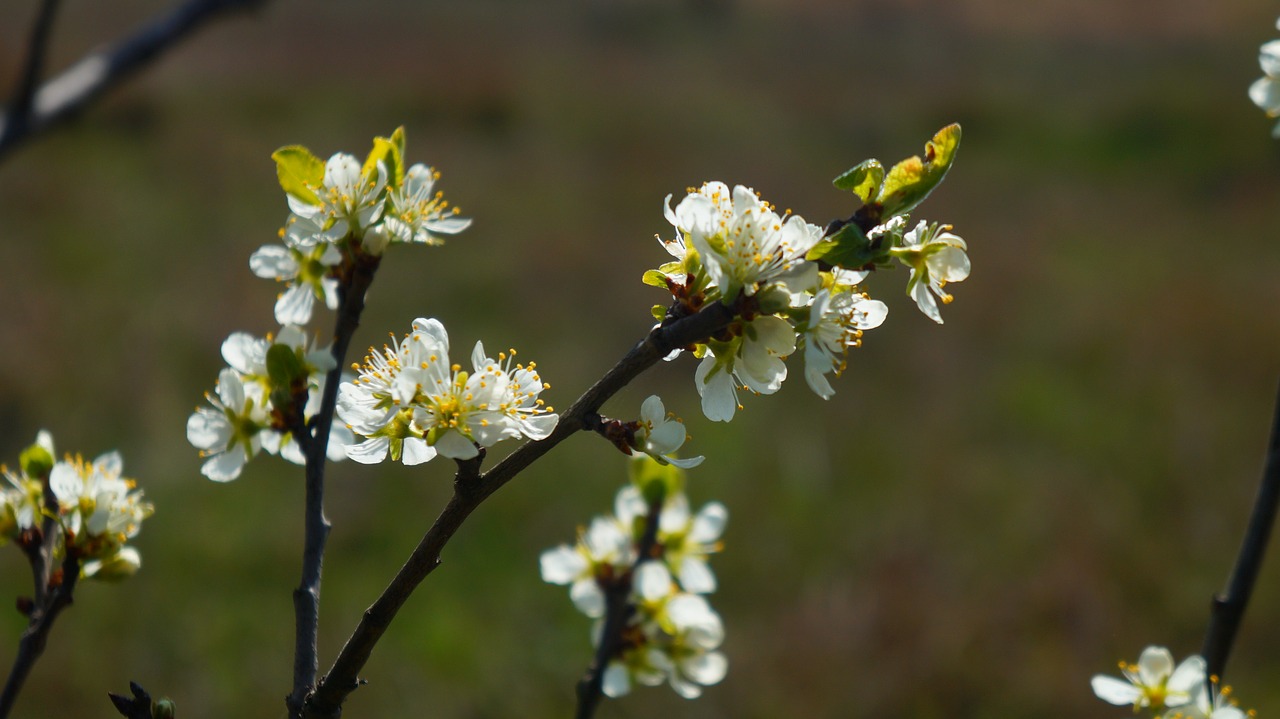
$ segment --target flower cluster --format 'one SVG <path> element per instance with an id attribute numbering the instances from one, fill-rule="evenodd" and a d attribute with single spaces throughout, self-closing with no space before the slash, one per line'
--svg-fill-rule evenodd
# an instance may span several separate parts
<path id="1" fill-rule="evenodd" d="M 703 596 L 716 590 L 716 579 L 706 560 L 721 549 L 720 538 L 728 518 L 724 505 L 713 501 L 693 515 L 681 487 L 680 469 L 639 456 L 632 466 L 636 468 L 634 481 L 617 494 L 613 514 L 596 517 L 573 546 L 565 545 L 544 552 L 539 560 L 544 581 L 570 587 L 570 598 L 578 609 L 598 623 L 591 636 L 598 647 L 609 591 L 627 591 L 632 611 L 619 648 L 604 671 L 603 692 L 612 698 L 626 695 L 635 683 L 653 686 L 666 681 L 682 696 L 693 699 L 701 694 L 701 687 L 718 683 L 727 672 L 727 660 L 718 649 L 724 638 L 723 622 Z M 651 551 L 644 551 L 646 531 L 654 531 Z"/>
<path id="2" fill-rule="evenodd" d="M 313 348 L 303 329 L 286 325 L 276 337 L 257 338 L 242 332 L 232 333 L 222 345 L 222 355 L 228 366 L 221 370 L 214 393 L 205 395 L 209 406 L 197 408 L 187 421 L 187 438 L 207 458 L 201 468 L 202 474 L 216 481 L 229 481 L 238 477 L 247 461 L 263 450 L 297 464 L 305 463 L 304 454 L 292 432 L 300 425 L 305 426 L 318 411 L 326 374 L 337 365 L 328 348 Z M 355 440 L 343 425 L 333 422 L 326 454 L 332 461 L 346 457 L 343 447 Z"/>
<path id="3" fill-rule="evenodd" d="M 18 472 L 0 467 L 7 486 L 0 486 L 0 544 L 15 541 L 21 544 L 40 543 L 43 516 L 56 517 L 62 540 L 56 546 L 56 558 L 72 555 L 80 560 L 82 576 L 104 579 L 117 579 L 133 575 L 141 565 L 139 552 L 125 543 L 137 535 L 143 521 L 153 513 L 153 505 L 143 500 L 134 480 L 122 477 L 122 460 L 118 452 L 107 453 L 89 463 L 77 455 L 55 462 L 52 439 L 47 432 L 40 432 L 36 444 L 24 451 Z M 44 494 L 46 485 L 53 496 L 47 499 Z"/>
<path id="4" fill-rule="evenodd" d="M 208 406 L 198 408 L 187 422 L 187 439 L 207 458 L 200 471 L 212 480 L 229 481 L 238 477 L 247 461 L 263 450 L 302 465 L 306 460 L 298 435 L 312 437 L 327 377 L 338 364 L 328 347 L 313 347 L 303 326 L 310 321 L 317 301 L 335 310 L 357 267 L 375 267 L 389 243 L 440 244 L 442 235 L 458 234 L 470 224 L 433 188 L 440 174 L 421 163 L 404 168 L 404 130 L 398 129 L 388 138 L 376 138 L 364 164 L 345 152 L 333 155 L 326 163 L 298 145 L 272 153 L 291 214 L 279 234 L 284 244 L 263 246 L 250 257 L 250 268 L 257 276 L 285 283 L 286 288 L 277 298 L 273 314 L 282 326 L 274 337 L 258 338 L 243 332 L 232 333 L 221 347 L 227 366 L 220 372 L 214 393 L 207 393 Z M 356 436 L 334 417 L 325 454 L 331 461 L 345 459 Z M 515 411 L 526 425 L 545 425 L 544 413 L 519 406 Z M 351 455 L 368 462 L 377 443 L 357 445 Z M 445 445 L 454 451 L 462 438 L 450 436 Z M 523 396 L 533 391 L 521 384 L 512 393 Z M 519 382 L 530 382 L 526 372 L 518 376 Z"/>
<path id="5" fill-rule="evenodd" d="M 340 386 L 337 413 L 351 431 L 367 440 L 346 447 L 346 454 L 355 461 L 368 464 L 382 462 L 387 456 L 411 466 L 428 461 L 438 454 L 455 459 L 471 459 L 500 440 L 524 436 L 535 440 L 547 438 L 559 419 L 538 395 L 549 386 L 541 380 L 534 363 L 514 365 L 515 349 L 491 358 L 478 341 L 471 354 L 471 372 L 450 361 L 448 333 L 438 320 L 420 318 L 414 321 L 412 331 L 392 347 L 386 346 L 380 351 L 371 348 L 355 379 Z"/>
<path id="6" fill-rule="evenodd" d="M 1147 646 L 1136 664 L 1121 662 L 1119 666 L 1124 679 L 1096 674 L 1091 681 L 1093 690 L 1100 699 L 1116 706 L 1132 705 L 1134 712 L 1145 710 L 1150 716 L 1162 719 L 1243 719 L 1254 716 L 1254 711 L 1242 711 L 1232 697 L 1230 687 L 1219 688 L 1216 676 L 1206 679 L 1206 664 L 1200 656 L 1193 654 L 1175 667 L 1172 655 L 1165 647 Z"/>
<path id="7" fill-rule="evenodd" d="M 1250 86 L 1248 93 L 1251 100 L 1267 113 L 1270 118 L 1280 117 L 1280 40 L 1273 40 L 1261 45 L 1259 60 L 1265 75 Z M 1280 122 L 1272 131 L 1273 137 L 1280 138 Z M 1280 21 L 1277 21 L 1277 28 L 1280 29 Z"/>
<path id="8" fill-rule="evenodd" d="M 826 376 L 843 372 L 848 349 L 859 345 L 864 331 L 879 326 L 888 314 L 885 303 L 872 299 L 859 287 L 871 268 L 850 269 L 805 259 L 824 238 L 823 229 L 787 212 L 781 215 L 749 188 L 710 181 L 687 195 L 673 210 L 667 198 L 666 216 L 678 232 L 674 239 L 660 241 L 675 260 L 645 274 L 648 283 L 667 288 L 690 311 L 716 299 L 736 308 L 739 316 L 722 335 L 694 348 L 701 362 L 694 376 L 706 417 L 716 421 L 729 421 L 740 407 L 739 390 L 768 395 L 779 390 L 788 373 L 785 361 L 794 352 L 803 350 L 806 382 L 823 399 L 835 394 Z M 905 212 L 869 229 L 864 235 L 886 261 L 893 259 L 910 269 L 906 291 L 926 316 L 941 324 L 938 304 L 952 301 L 945 285 L 967 278 L 970 266 L 964 241 L 947 226 L 920 222 L 908 231 Z"/>
<path id="9" fill-rule="evenodd" d="M 460 233 L 471 224 L 434 189 L 440 173 L 422 163 L 404 168 L 404 133 L 400 128 L 389 138 L 378 138 L 363 164 L 353 155 L 339 152 L 323 162 L 303 147 L 285 147 L 273 154 L 290 211 L 280 235 L 284 245 L 265 245 L 250 258 L 254 274 L 287 283 L 275 306 L 276 319 L 282 325 L 307 323 L 317 299 L 333 310 L 338 305 L 338 280 L 345 258 L 382 255 L 389 243 L 441 244 L 444 236 Z"/>

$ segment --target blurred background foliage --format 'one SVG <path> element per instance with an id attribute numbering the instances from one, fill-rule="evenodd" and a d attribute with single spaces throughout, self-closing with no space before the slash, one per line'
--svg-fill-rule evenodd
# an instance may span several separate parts
<path id="1" fill-rule="evenodd" d="M 216 23 L 73 123 L 16 152 L 0 168 L 0 456 L 12 463 L 41 427 L 53 431 L 59 450 L 95 455 L 116 447 L 158 508 L 139 539 L 144 571 L 121 586 L 82 586 L 17 706 L 17 717 L 111 716 L 104 694 L 133 680 L 177 700 L 181 717 L 281 716 L 290 679 L 291 591 L 299 574 L 301 471 L 264 457 L 228 486 L 203 480 L 183 425 L 222 365 L 217 350 L 230 331 L 270 332 L 274 287 L 249 274 L 247 255 L 273 238 L 287 211 L 268 153 L 284 143 L 363 154 L 372 136 L 406 125 L 409 159 L 438 167 L 445 192 L 476 224 L 442 249 L 395 249 L 378 276 L 356 347 L 379 343 L 418 316 L 441 317 L 458 345 L 516 346 L 552 382 L 551 403 L 564 407 L 649 328 L 648 306 L 665 300 L 638 278 L 666 258 L 652 235 L 669 233 L 660 199 L 711 178 L 754 186 L 767 199 L 821 224 L 851 210 L 829 179 L 868 156 L 891 162 L 917 152 L 939 126 L 958 120 L 966 133 L 955 170 L 916 216 L 952 223 L 970 245 L 974 271 L 935 327 L 903 296 L 903 271 L 871 277 L 870 292 L 891 304 L 889 323 L 867 335 L 830 403 L 815 398 L 797 372 L 778 396 L 756 399 L 727 427 L 701 418 L 689 360 L 659 367 L 604 409 L 628 417 L 654 391 L 685 418 L 706 464 L 691 474 L 692 502 L 722 499 L 732 512 L 714 602 L 728 624 L 729 678 L 696 703 L 657 688 L 605 705 L 600 717 L 1125 716 L 1092 697 L 1087 679 L 1157 642 L 1180 656 L 1199 650 L 1210 596 L 1225 582 L 1259 476 L 1279 367 L 1280 148 L 1244 91 L 1258 75 L 1257 46 L 1275 36 L 1276 4 L 1259 0 L 1119 3 L 954 1 L 608 0 L 542 3 L 276 0 L 256 15 Z M 370 684 L 350 698 L 349 717 L 565 717 L 589 653 L 588 628 L 560 588 L 539 581 L 537 556 L 609 506 L 626 468 L 611 446 L 581 436 L 487 502 L 447 549 L 443 566 L 408 604 L 366 668 Z M 436 461 L 422 468 L 335 466 L 330 473 L 331 538 L 321 605 L 323 666 L 429 524 L 450 491 L 451 466 Z M 1280 557 L 1272 551 L 1228 672 L 1240 697 L 1266 717 L 1280 713 Z M 153 0 L 66 1 L 54 36 L 53 71 L 169 4 Z M 36 2 L 0 4 L 0 79 L 16 77 Z M 30 590 L 19 552 L 0 551 L 0 577 L 10 597 Z M 0 614 L 0 664 L 7 667 L 24 621 L 14 610 Z"/>

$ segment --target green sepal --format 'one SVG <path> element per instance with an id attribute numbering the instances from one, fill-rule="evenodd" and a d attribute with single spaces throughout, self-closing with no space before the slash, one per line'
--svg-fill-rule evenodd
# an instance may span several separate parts
<path id="1" fill-rule="evenodd" d="M 19 464 L 21 470 L 26 477 L 34 479 L 43 478 L 49 475 L 55 463 L 55 459 L 49 450 L 37 443 L 26 448 L 20 453 Z"/>
<path id="2" fill-rule="evenodd" d="M 864 204 L 869 202 L 878 195 L 885 176 L 884 168 L 878 160 L 870 159 L 860 163 L 833 180 L 833 185 L 839 189 L 852 192 L 860 198 Z"/>
<path id="3" fill-rule="evenodd" d="M 822 261 L 828 264 L 848 269 L 858 269 L 876 261 L 883 252 L 873 247 L 871 242 L 856 224 L 849 223 L 832 235 L 826 238 L 813 247 L 806 255 L 806 259 L 813 261 Z"/>
<path id="4" fill-rule="evenodd" d="M 306 203 L 314 205 L 322 204 L 320 199 L 311 188 L 323 186 L 325 171 L 325 163 L 303 146 L 293 145 L 277 149 L 271 156 L 276 163 L 279 184 L 285 192 Z"/>
<path id="5" fill-rule="evenodd" d="M 630 466 L 630 479 L 632 484 L 637 487 L 648 504 L 664 502 L 666 498 L 674 495 L 682 491 L 684 482 L 684 472 L 674 465 L 660 463 L 643 453 L 635 453 Z"/>
<path id="6" fill-rule="evenodd" d="M 382 160 L 388 174 L 388 186 L 392 188 L 399 188 L 403 183 L 405 169 L 403 162 L 405 139 L 403 127 L 399 127 L 392 134 L 390 138 L 374 137 L 373 147 L 362 168 L 362 176 L 369 177 L 376 175 L 376 164 Z"/>
<path id="7" fill-rule="evenodd" d="M 900 162 L 891 169 L 885 178 L 876 201 L 883 209 L 881 217 L 885 219 L 906 213 L 921 203 L 943 179 L 954 160 L 961 138 L 960 124 L 951 124 L 941 129 L 926 146 L 924 158 L 914 156 Z"/>

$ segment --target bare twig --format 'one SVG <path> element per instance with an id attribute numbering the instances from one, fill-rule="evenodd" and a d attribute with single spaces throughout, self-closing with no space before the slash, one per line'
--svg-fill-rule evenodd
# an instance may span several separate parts
<path id="1" fill-rule="evenodd" d="M 685 347 L 706 339 L 726 327 L 734 318 L 736 311 L 718 301 L 693 314 L 653 330 L 562 414 L 554 431 L 545 440 L 526 442 L 487 472 L 480 474 L 477 463 L 460 463 L 454 484 L 454 494 L 403 566 L 375 602 L 368 608 L 328 673 L 320 682 L 306 705 L 303 716 L 310 718 L 335 719 L 340 716 L 345 698 L 360 685 L 358 676 L 380 638 L 412 592 L 440 563 L 441 550 L 475 508 L 532 463 L 571 435 L 586 427 L 586 418 L 596 413 L 606 400 L 674 349 Z"/>
<path id="2" fill-rule="evenodd" d="M 324 551 L 330 526 L 323 509 L 324 483 L 327 449 L 345 357 L 364 308 L 365 297 L 381 258 L 356 253 L 348 280 L 340 284 L 340 303 L 331 350 L 337 365 L 327 375 L 320 407 L 313 421 L 313 431 L 305 427 L 294 435 L 306 455 L 305 532 L 303 563 L 300 584 L 293 594 L 295 613 L 295 645 L 293 687 L 286 701 L 291 716 L 300 716 L 308 695 L 315 689 L 318 670 L 317 642 L 321 577 Z"/>
<path id="3" fill-rule="evenodd" d="M 101 51 L 88 55 L 57 76 L 35 89 L 19 90 L 13 103 L 0 118 L 0 158 L 25 141 L 78 111 L 146 65 L 207 22 L 229 12 L 250 9 L 263 4 L 266 0 L 190 0 L 165 14 L 151 20 L 132 35 Z M 51 15 L 53 2 L 46 2 L 45 10 Z M 40 69 L 28 67 L 26 77 Z"/>
<path id="4" fill-rule="evenodd" d="M 35 605 L 27 628 L 20 638 L 17 656 L 3 690 L 0 694 L 0 719 L 7 718 L 29 673 L 46 647 L 48 636 L 57 617 L 72 601 L 73 594 L 80 572 L 80 563 L 77 557 L 69 555 L 63 562 L 61 568 L 62 574 L 61 581 L 50 591 L 44 595 L 44 601 Z"/>
<path id="5" fill-rule="evenodd" d="M 10 104 L 9 116 L 15 127 L 24 127 L 28 121 L 36 90 L 43 73 L 44 62 L 47 56 L 48 41 L 60 0 L 43 0 L 36 21 L 33 26 L 26 62 L 17 83 L 15 92 Z"/>
<path id="6" fill-rule="evenodd" d="M 605 591 L 606 610 L 598 647 L 592 662 L 577 687 L 578 704 L 575 719 L 592 719 L 603 696 L 604 675 L 610 661 L 621 652 L 624 632 L 634 615 L 636 607 L 630 600 L 636 570 L 645 562 L 653 559 L 653 551 L 656 544 L 662 506 L 662 498 L 650 502 L 644 530 L 637 548 L 637 558 L 630 572 L 618 578 Z"/>
<path id="7" fill-rule="evenodd" d="M 1225 592 L 1213 597 L 1209 624 L 1201 654 L 1206 659 L 1207 677 L 1222 677 L 1260 569 L 1280 501 L 1280 393 L 1278 393 L 1264 470 L 1247 529 Z"/>

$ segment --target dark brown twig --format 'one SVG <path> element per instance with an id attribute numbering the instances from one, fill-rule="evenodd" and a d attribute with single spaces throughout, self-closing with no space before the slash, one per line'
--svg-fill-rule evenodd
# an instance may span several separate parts
<path id="1" fill-rule="evenodd" d="M 1245 535 L 1225 592 L 1215 596 L 1212 601 L 1209 625 L 1202 649 L 1202 655 L 1206 661 L 1208 677 L 1222 677 L 1260 569 L 1280 502 L 1280 393 L 1278 393 L 1264 470 Z"/>
<path id="2" fill-rule="evenodd" d="M 663 500 L 649 502 L 644 531 L 637 547 L 637 557 L 631 571 L 618 578 L 605 591 L 606 610 L 598 647 L 591 663 L 577 687 L 578 704 L 575 719 L 592 719 L 603 696 L 604 675 L 611 660 L 621 653 L 624 632 L 635 613 L 636 605 L 630 601 L 634 582 L 635 571 L 645 562 L 653 559 L 653 551 L 656 544 Z"/>
<path id="3" fill-rule="evenodd" d="M 77 112 L 145 66 L 209 21 L 229 12 L 250 9 L 263 4 L 266 0 L 190 0 L 161 16 L 153 19 L 130 36 L 104 50 L 88 55 L 57 76 L 36 88 L 20 89 L 15 95 L 15 101 L 0 117 L 0 158 L 27 140 Z M 39 65 L 26 69 L 27 77 L 39 72 Z M 57 3 L 47 2 L 44 10 L 52 11 L 48 6 Z"/>
<path id="4" fill-rule="evenodd" d="M 15 128 L 23 128 L 28 122 L 37 87 L 43 74 L 44 63 L 47 56 L 48 41 L 60 0 L 44 0 L 41 4 L 31 35 L 26 62 L 17 83 L 15 92 L 10 104 L 9 116 Z"/>
<path id="5" fill-rule="evenodd" d="M 0 694 L 0 719 L 4 719 L 8 716 L 25 681 L 34 665 L 45 649 L 50 631 L 59 614 L 71 603 L 80 572 L 80 560 L 70 554 L 63 562 L 61 568 L 62 575 L 60 583 L 43 595 L 43 601 L 35 604 L 28 626 L 20 638 L 17 656 L 3 690 Z"/>
<path id="6" fill-rule="evenodd" d="M 300 716 L 308 696 L 315 688 L 319 665 L 317 645 L 320 591 L 323 557 L 330 525 L 324 514 L 323 504 L 326 455 L 339 386 L 347 352 L 364 308 L 365 297 L 381 258 L 356 253 L 348 280 L 340 284 L 340 302 L 331 351 L 337 364 L 327 375 L 320 407 L 314 419 L 312 434 L 305 427 L 294 435 L 306 455 L 305 532 L 303 563 L 300 583 L 293 595 L 295 614 L 295 645 L 293 687 L 286 700 L 290 716 Z"/>

